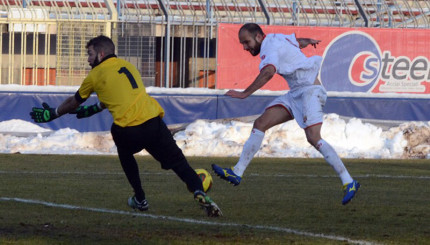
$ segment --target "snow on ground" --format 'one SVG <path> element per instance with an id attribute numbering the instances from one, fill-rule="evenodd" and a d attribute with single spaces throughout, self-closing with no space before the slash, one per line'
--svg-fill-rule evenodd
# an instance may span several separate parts
<path id="1" fill-rule="evenodd" d="M 342 158 L 430 158 L 430 127 L 428 122 L 408 122 L 385 130 L 382 128 L 355 118 L 347 120 L 341 118 L 335 114 L 327 114 L 325 118 L 322 131 L 322 135 L 336 150 Z M 91 132 L 83 133 L 67 128 L 56 131 L 51 131 L 32 123 L 20 120 L 0 121 L 0 153 L 21 153 L 28 154 L 32 153 L 51 154 L 116 154 L 116 148 L 109 132 Z M 205 120 L 198 120 L 187 126 L 184 130 L 177 132 L 174 136 L 178 145 L 184 152 L 185 156 L 229 156 L 236 157 L 240 156 L 242 148 L 250 133 L 252 126 L 252 122 L 247 122 L 232 120 L 209 121 Z M 319 153 L 307 142 L 303 131 L 294 120 L 268 130 L 257 157 L 290 157 L 313 158 L 321 157 Z M 137 154 L 147 155 L 146 151 Z"/>

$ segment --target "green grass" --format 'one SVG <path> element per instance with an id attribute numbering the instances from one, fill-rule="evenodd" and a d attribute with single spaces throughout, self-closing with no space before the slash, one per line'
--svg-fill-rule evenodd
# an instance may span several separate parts
<path id="1" fill-rule="evenodd" d="M 137 213 L 127 207 L 126 200 L 132 192 L 116 156 L 84 156 L 0 154 L 0 199 L 0 244 L 344 244 L 348 242 L 330 239 L 326 236 L 344 237 L 352 240 L 386 244 L 430 244 L 430 160 L 344 160 L 348 169 L 361 183 L 362 187 L 354 200 L 346 206 L 341 205 L 342 194 L 340 181 L 323 159 L 270 159 L 256 158 L 247 170 L 241 184 L 235 187 L 214 176 L 214 184 L 209 194 L 222 209 L 224 216 L 219 218 L 206 217 L 182 182 L 170 171 L 161 170 L 159 164 L 150 157 L 138 157 L 144 187 L 150 206 L 150 211 Z M 217 163 L 223 166 L 235 165 L 237 158 L 188 158 L 193 168 L 210 168 L 210 163 Z M 49 203 L 75 205 L 83 209 L 75 209 L 9 200 L 4 197 L 43 201 Z M 316 234 L 322 234 L 326 237 L 292 233 L 291 230 Z M 111 210 L 115 213 L 99 212 L 89 208 Z M 143 216 L 135 214 L 148 214 L 153 216 Z M 209 222 L 201 225 L 198 221 Z M 165 217 L 179 218 L 174 220 Z"/>

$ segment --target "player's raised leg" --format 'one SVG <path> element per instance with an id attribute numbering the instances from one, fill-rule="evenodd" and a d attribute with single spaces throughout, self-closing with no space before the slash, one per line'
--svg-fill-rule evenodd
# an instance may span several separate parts
<path id="1" fill-rule="evenodd" d="M 340 178 L 342 182 L 344 191 L 344 197 L 341 203 L 344 205 L 350 202 L 353 197 L 360 187 L 360 184 L 352 178 L 342 161 L 332 146 L 323 139 L 321 137 L 320 133 L 322 124 L 317 124 L 312 126 L 305 129 L 306 136 L 309 143 L 315 147 L 324 157 L 327 163 L 331 165 Z"/>
<path id="2" fill-rule="evenodd" d="M 231 168 L 223 168 L 215 164 L 212 164 L 213 171 L 221 178 L 231 183 L 235 186 L 239 185 L 241 181 L 244 172 L 253 158 L 260 148 L 265 135 L 265 131 L 274 126 L 285 122 L 289 120 L 293 119 L 289 111 L 284 107 L 280 105 L 276 105 L 266 109 L 264 113 L 255 121 L 249 138 L 245 143 L 239 160 L 235 166 Z"/>

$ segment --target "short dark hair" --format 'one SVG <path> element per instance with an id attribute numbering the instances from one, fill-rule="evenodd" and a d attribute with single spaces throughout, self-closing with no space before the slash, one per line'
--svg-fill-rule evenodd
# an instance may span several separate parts
<path id="1" fill-rule="evenodd" d="M 260 26 L 258 24 L 252 23 L 246 23 L 240 28 L 239 33 L 244 30 L 245 30 L 254 35 L 254 36 L 258 34 L 264 35 L 264 33 Z"/>
<path id="2" fill-rule="evenodd" d="M 94 50 L 98 52 L 103 51 L 107 55 L 116 53 L 115 52 L 115 46 L 113 42 L 109 37 L 102 35 L 101 35 L 90 40 L 89 40 L 86 46 L 87 50 L 90 46 L 93 46 Z"/>

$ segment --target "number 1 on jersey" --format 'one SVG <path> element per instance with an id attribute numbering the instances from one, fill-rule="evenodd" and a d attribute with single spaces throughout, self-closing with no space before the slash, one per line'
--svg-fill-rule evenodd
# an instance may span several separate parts
<path id="1" fill-rule="evenodd" d="M 139 88 L 138 87 L 138 86 L 136 82 L 136 81 L 133 76 L 130 72 L 126 67 L 121 67 L 119 71 L 118 69 L 118 73 L 120 74 L 124 73 L 127 77 L 129 81 L 130 82 L 133 89 Z"/>

